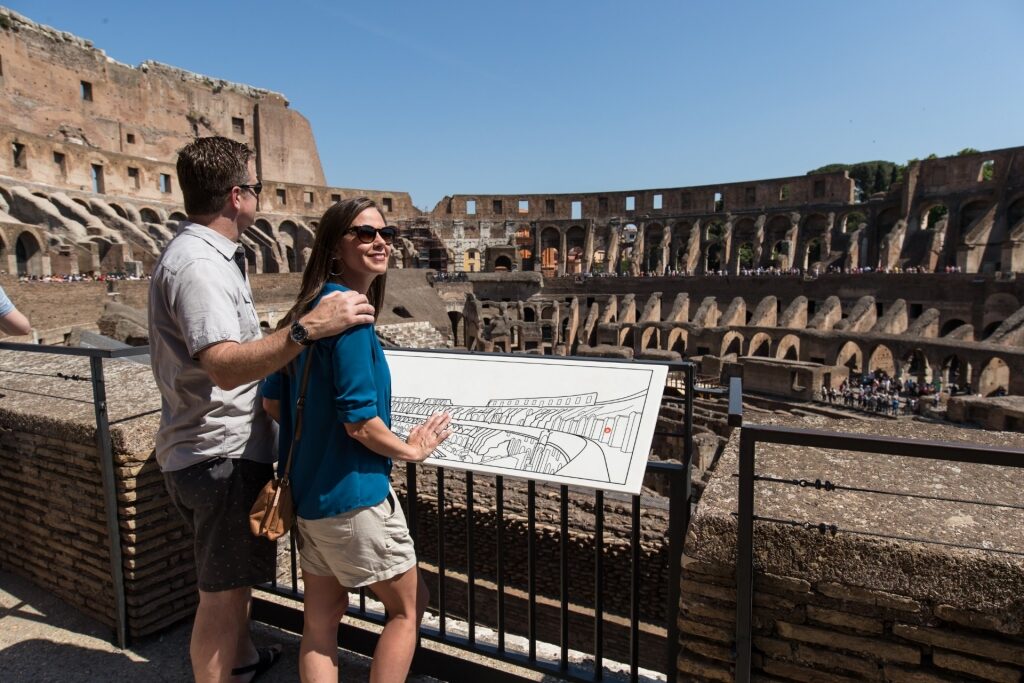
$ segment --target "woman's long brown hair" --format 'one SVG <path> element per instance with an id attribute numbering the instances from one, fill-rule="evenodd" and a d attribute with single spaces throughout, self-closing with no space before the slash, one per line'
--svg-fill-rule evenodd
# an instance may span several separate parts
<path id="1" fill-rule="evenodd" d="M 359 197 L 338 202 L 327 209 L 320 221 L 308 262 L 303 273 L 302 284 L 295 303 L 289 311 L 278 323 L 277 330 L 288 326 L 308 311 L 321 292 L 323 288 L 331 279 L 332 266 L 339 243 L 355 220 L 363 211 L 372 208 L 383 214 L 375 202 L 367 197 Z M 386 281 L 386 273 L 382 273 L 374 279 L 367 293 L 368 302 L 374 307 L 374 317 L 378 316 L 384 301 Z"/>

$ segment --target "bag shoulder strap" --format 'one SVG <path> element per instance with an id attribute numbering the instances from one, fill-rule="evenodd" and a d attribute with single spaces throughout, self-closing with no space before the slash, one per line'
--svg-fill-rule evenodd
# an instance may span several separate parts
<path id="1" fill-rule="evenodd" d="M 310 375 L 310 371 L 314 361 L 315 355 L 315 347 L 308 348 L 308 355 L 301 382 L 299 395 L 296 406 L 296 416 L 294 433 L 291 442 L 287 459 L 285 464 L 284 473 L 281 478 L 285 483 L 289 480 L 292 461 L 295 453 L 296 445 L 301 437 L 302 431 L 305 400 Z"/>

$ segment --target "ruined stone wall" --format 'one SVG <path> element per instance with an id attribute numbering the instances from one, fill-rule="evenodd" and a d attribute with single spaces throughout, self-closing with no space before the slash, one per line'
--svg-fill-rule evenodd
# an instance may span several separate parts
<path id="1" fill-rule="evenodd" d="M 769 479 L 756 482 L 754 546 L 753 674 L 776 681 L 1019 681 L 1024 673 L 1024 602 L 1020 600 L 1024 571 L 1019 524 L 1023 472 L 1015 469 L 847 452 L 837 443 L 838 451 L 758 444 L 756 474 Z M 735 662 L 737 434 L 731 441 L 701 499 L 684 551 L 680 620 L 682 652 L 679 659 L 679 681 L 732 681 Z M 847 420 L 829 422 L 827 428 L 898 439 L 968 440 L 997 447 L 1021 447 L 1021 435 L 962 430 L 933 423 Z M 826 420 L 761 414 L 756 422 L 820 430 Z M 832 492 L 785 484 L 798 479 L 826 479 L 839 487 Z M 837 525 L 837 533 L 819 533 L 818 523 Z"/>
<path id="2" fill-rule="evenodd" d="M 0 511 L 8 522 L 0 552 L 0 566 L 28 578 L 104 624 L 114 626 L 115 612 L 102 477 L 96 444 L 90 383 L 63 380 L 58 375 L 89 377 L 89 363 L 84 359 L 22 354 L 0 351 L 0 368 L 7 370 L 0 402 L 0 469 Z M 161 474 L 152 455 L 152 439 L 159 416 L 146 413 L 159 406 L 159 395 L 153 396 L 150 368 L 126 361 L 105 362 L 112 427 L 119 535 L 124 571 L 128 633 L 132 636 L 148 635 L 191 614 L 196 602 L 192 542 L 180 516 L 169 503 Z"/>

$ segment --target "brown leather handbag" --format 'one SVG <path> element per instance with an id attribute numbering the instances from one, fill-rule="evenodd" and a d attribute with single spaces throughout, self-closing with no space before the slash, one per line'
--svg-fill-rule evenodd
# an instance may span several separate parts
<path id="1" fill-rule="evenodd" d="M 295 428 L 283 474 L 279 476 L 275 471 L 274 477 L 261 490 L 249 514 L 250 529 L 255 536 L 274 541 L 290 531 L 294 525 L 296 518 L 293 499 L 290 487 L 290 471 L 293 457 L 302 432 L 304 406 L 310 373 L 314 358 L 314 351 L 311 347 L 303 375 L 296 410 Z"/>

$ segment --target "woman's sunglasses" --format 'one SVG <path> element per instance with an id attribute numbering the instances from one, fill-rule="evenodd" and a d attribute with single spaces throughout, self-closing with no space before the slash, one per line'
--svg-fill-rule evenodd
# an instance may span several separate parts
<path id="1" fill-rule="evenodd" d="M 345 233 L 354 233 L 360 242 L 366 244 L 374 242 L 378 233 L 385 243 L 389 245 L 393 243 L 398 233 L 397 229 L 393 226 L 386 226 L 381 228 L 377 228 L 369 225 L 358 225 L 349 228 Z"/>

